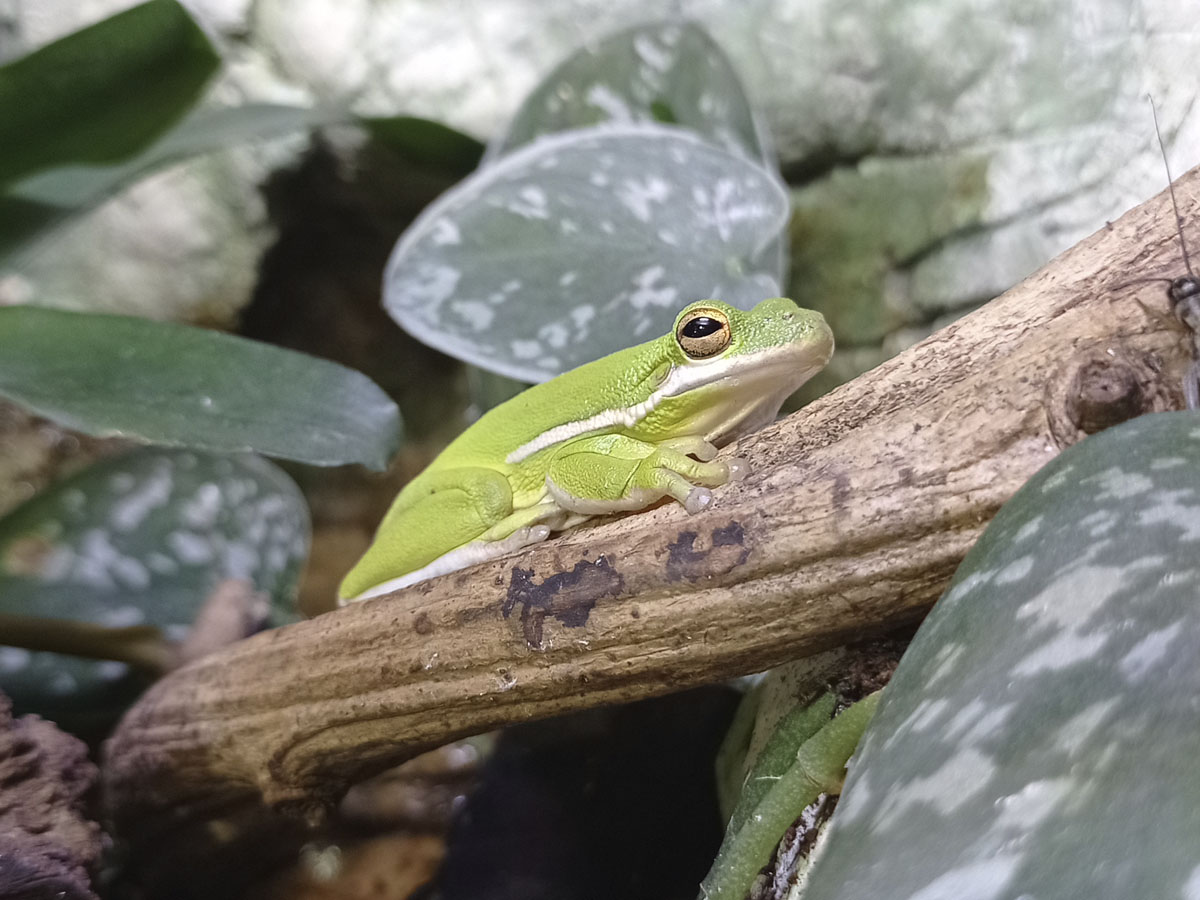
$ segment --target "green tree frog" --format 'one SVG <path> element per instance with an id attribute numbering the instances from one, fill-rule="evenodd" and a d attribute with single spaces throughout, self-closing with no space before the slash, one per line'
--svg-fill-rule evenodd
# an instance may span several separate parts
<path id="1" fill-rule="evenodd" d="M 339 603 L 366 599 L 520 549 L 594 516 L 644 508 L 669 495 L 695 514 L 712 504 L 711 490 L 745 473 L 744 460 L 715 460 L 718 447 L 773 420 L 785 398 L 829 362 L 834 338 L 821 313 L 800 308 L 792 300 L 774 297 L 745 312 L 715 299 L 692 303 L 679 314 L 669 334 L 591 362 L 531 388 L 484 414 L 399 493 L 378 529 L 373 542 L 339 587 Z"/>

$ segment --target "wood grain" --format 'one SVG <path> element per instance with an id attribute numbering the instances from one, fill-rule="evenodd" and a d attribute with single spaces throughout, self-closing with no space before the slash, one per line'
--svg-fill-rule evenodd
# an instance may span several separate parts
<path id="1" fill-rule="evenodd" d="M 107 746 L 104 773 L 110 812 L 129 830 L 151 829 L 167 814 L 186 818 L 255 801 L 315 815 L 349 785 L 429 747 L 508 723 L 669 692 L 753 671 L 915 620 L 928 609 L 994 512 L 1031 474 L 1084 433 L 1077 427 L 1081 403 L 1094 421 L 1105 373 L 1137 395 L 1110 418 L 1180 406 L 1179 378 L 1187 363 L 1187 336 L 1169 315 L 1162 283 L 1124 284 L 1134 278 L 1181 275 L 1182 263 L 1166 192 L 1088 238 L 991 303 L 784 420 L 740 442 L 735 452 L 753 462 L 748 479 L 717 491 L 715 507 L 693 518 L 673 504 L 576 530 L 520 555 L 485 564 L 240 642 L 168 675 L 131 709 Z M 1185 222 L 1200 219 L 1200 170 L 1193 170 L 1176 184 Z"/>

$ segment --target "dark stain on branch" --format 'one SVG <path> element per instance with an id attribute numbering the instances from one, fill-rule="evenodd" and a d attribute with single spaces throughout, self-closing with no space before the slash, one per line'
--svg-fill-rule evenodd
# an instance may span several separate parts
<path id="1" fill-rule="evenodd" d="M 510 583 L 502 609 L 503 616 L 508 619 L 518 604 L 522 606 L 520 619 L 525 640 L 531 649 L 543 650 L 543 629 L 545 618 L 550 615 L 567 628 L 583 627 L 587 623 L 592 609 L 600 598 L 606 596 L 618 597 L 625 591 L 624 579 L 612 566 L 607 557 L 602 556 L 593 562 L 579 561 L 570 572 L 556 573 L 535 584 L 532 570 L 513 567 Z"/>
<path id="2" fill-rule="evenodd" d="M 677 540 L 668 547 L 669 554 L 666 566 L 667 581 L 674 582 L 685 580 L 694 582 L 702 578 L 725 574 L 745 563 L 750 551 L 745 544 L 745 530 L 739 522 L 734 521 L 712 531 L 708 546 L 697 549 L 696 542 L 699 536 L 696 531 L 684 531 L 679 533 Z"/>

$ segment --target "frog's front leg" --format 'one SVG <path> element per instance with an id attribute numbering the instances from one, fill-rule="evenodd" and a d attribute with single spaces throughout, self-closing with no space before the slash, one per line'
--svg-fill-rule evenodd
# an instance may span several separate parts
<path id="1" fill-rule="evenodd" d="M 579 438 L 564 445 L 555 454 L 548 467 L 546 482 L 550 494 L 560 507 L 585 516 L 645 508 L 667 495 L 677 499 L 692 515 L 705 509 L 713 502 L 710 488 L 743 477 L 747 466 L 743 460 L 711 462 L 717 448 L 701 437 L 689 436 L 671 438 L 655 445 L 619 433 Z"/>
<path id="2" fill-rule="evenodd" d="M 483 467 L 465 467 L 426 473 L 399 496 L 380 525 L 372 545 L 346 577 L 339 588 L 340 603 L 366 599 L 515 550 L 544 539 L 569 515 L 550 500 L 514 511 L 511 484 L 501 472 Z"/>

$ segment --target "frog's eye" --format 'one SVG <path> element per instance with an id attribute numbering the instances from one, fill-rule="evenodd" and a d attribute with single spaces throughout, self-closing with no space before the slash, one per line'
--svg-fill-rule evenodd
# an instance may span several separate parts
<path id="1" fill-rule="evenodd" d="M 729 320 L 724 313 L 717 309 L 701 307 L 690 311 L 680 320 L 676 333 L 677 340 L 681 348 L 692 359 L 703 359 L 721 353 L 729 346 L 731 339 Z"/>

